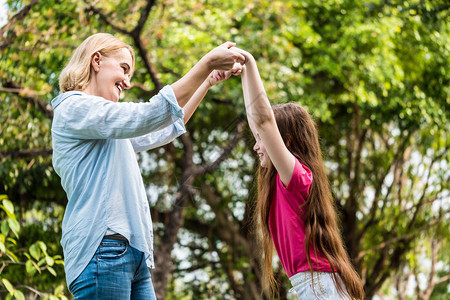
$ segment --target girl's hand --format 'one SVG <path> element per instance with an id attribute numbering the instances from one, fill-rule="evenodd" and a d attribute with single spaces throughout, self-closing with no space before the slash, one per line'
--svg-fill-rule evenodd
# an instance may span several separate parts
<path id="1" fill-rule="evenodd" d="M 249 52 L 234 46 L 233 46 L 229 49 L 233 50 L 238 53 L 245 57 L 244 65 L 253 60 L 255 60 L 254 59 L 251 53 L 249 53 Z"/>
<path id="2" fill-rule="evenodd" d="M 236 76 L 242 73 L 243 66 L 239 63 L 235 63 L 232 69 L 231 69 L 227 71 L 217 70 L 212 71 L 207 80 L 208 81 L 210 86 L 212 86 L 231 77 L 232 75 Z"/>

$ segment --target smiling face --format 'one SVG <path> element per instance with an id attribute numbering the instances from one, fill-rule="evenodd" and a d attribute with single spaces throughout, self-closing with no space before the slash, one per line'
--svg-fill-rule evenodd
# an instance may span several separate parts
<path id="1" fill-rule="evenodd" d="M 268 167 L 270 163 L 270 159 L 268 154 L 262 141 L 258 134 L 256 132 L 255 137 L 255 144 L 253 148 L 254 152 L 255 150 L 260 160 L 260 166 L 264 168 L 266 168 Z"/>
<path id="2" fill-rule="evenodd" d="M 92 71 L 92 78 L 90 83 L 84 92 L 97 96 L 99 96 L 114 102 L 118 102 L 120 95 L 125 89 L 129 89 L 131 87 L 130 83 L 132 60 L 132 56 L 128 49 L 123 48 L 108 56 L 103 56 L 97 52 L 93 56 L 91 65 Z"/>

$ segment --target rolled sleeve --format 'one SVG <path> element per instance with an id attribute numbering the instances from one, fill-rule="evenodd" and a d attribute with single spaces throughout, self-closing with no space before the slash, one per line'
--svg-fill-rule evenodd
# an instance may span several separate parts
<path id="1" fill-rule="evenodd" d="M 171 106 L 172 112 L 173 115 L 176 116 L 180 118 L 184 118 L 184 110 L 179 106 L 172 88 L 170 85 L 166 85 L 160 92 L 161 96 L 166 100 L 168 101 Z"/>
<path id="2" fill-rule="evenodd" d="M 122 102 L 116 103 L 107 100 L 103 98 L 86 94 L 80 92 L 64 98 L 60 102 L 56 101 L 54 106 L 55 114 L 53 125 L 54 131 L 61 131 L 73 138 L 82 139 L 128 139 L 138 137 L 167 127 L 184 118 L 184 111 L 178 104 L 174 93 L 170 85 L 163 88 L 158 94 L 151 98 L 149 102 L 143 103 Z"/>

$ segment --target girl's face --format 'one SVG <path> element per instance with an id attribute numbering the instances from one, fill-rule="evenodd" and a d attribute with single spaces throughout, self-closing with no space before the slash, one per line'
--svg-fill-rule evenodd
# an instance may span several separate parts
<path id="1" fill-rule="evenodd" d="M 261 167 L 266 168 L 268 167 L 270 163 L 270 159 L 268 155 L 264 145 L 258 133 L 256 133 L 255 136 L 255 140 L 256 140 L 253 150 L 256 151 L 257 155 L 259 156 L 260 164 Z"/>
<path id="2" fill-rule="evenodd" d="M 132 56 L 128 49 L 122 48 L 115 53 L 107 57 L 101 56 L 97 63 L 94 57 L 93 65 L 97 64 L 98 68 L 95 79 L 96 92 L 95 94 L 113 102 L 118 102 L 120 96 L 123 91 L 131 87 L 130 81 L 132 61 Z"/>

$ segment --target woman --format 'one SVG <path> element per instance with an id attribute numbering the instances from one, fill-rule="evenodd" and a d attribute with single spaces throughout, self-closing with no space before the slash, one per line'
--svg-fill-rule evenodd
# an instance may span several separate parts
<path id="1" fill-rule="evenodd" d="M 363 299 L 363 290 L 360 278 L 354 269 L 343 246 L 328 180 L 325 173 L 316 127 L 311 117 L 305 109 L 293 103 L 271 107 L 260 78 L 255 60 L 250 53 L 235 48 L 247 58 L 242 71 L 242 85 L 248 121 L 256 142 L 253 149 L 257 152 L 260 162 L 258 180 L 258 192 L 256 208 L 255 221 L 262 234 L 261 240 L 264 257 L 263 274 L 266 285 L 274 291 L 276 286 L 272 271 L 272 257 L 274 247 L 299 299 Z"/>
<path id="2" fill-rule="evenodd" d="M 64 253 L 67 285 L 77 299 L 156 299 L 148 267 L 153 267 L 153 243 L 152 224 L 146 194 L 135 153 L 168 143 L 185 131 L 184 125 L 190 117 L 211 85 L 229 77 L 232 71 L 239 73 L 239 68 L 231 69 L 236 62 L 244 63 L 244 56 L 229 48 L 235 44 L 228 42 L 214 49 L 203 57 L 189 72 L 174 84 L 166 86 L 147 103 L 118 102 L 123 91 L 130 88 L 130 80 L 134 69 L 135 61 L 133 49 L 122 41 L 109 34 L 99 33 L 88 37 L 75 51 L 71 59 L 60 75 L 60 88 L 63 93 L 52 101 L 54 116 L 52 127 L 53 151 L 53 165 L 68 196 L 68 202 L 63 221 L 62 245 Z"/>

